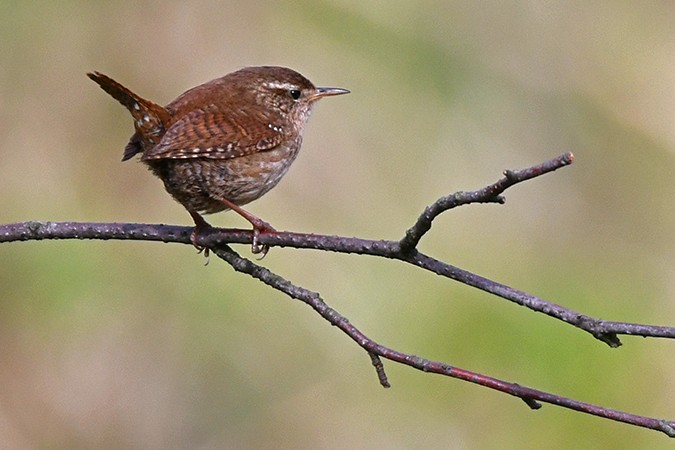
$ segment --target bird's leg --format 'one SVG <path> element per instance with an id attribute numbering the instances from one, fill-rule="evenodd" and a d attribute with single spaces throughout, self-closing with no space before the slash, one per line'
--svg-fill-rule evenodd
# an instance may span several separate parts
<path id="1" fill-rule="evenodd" d="M 210 252 L 209 248 L 199 246 L 196 242 L 199 233 L 212 228 L 210 224 L 198 213 L 194 210 L 188 209 L 188 211 L 192 218 L 195 223 L 195 227 L 192 232 L 190 236 L 190 240 L 200 254 L 203 250 L 206 261 L 205 265 L 208 265 L 209 262 Z"/>
<path id="2" fill-rule="evenodd" d="M 251 250 L 252 254 L 259 254 L 259 260 L 263 259 L 269 250 L 269 246 L 265 244 L 258 244 L 258 237 L 263 233 L 272 233 L 276 231 L 271 225 L 252 214 L 230 201 L 225 199 L 220 200 L 230 209 L 237 213 L 250 222 L 253 227 L 253 234 Z"/>

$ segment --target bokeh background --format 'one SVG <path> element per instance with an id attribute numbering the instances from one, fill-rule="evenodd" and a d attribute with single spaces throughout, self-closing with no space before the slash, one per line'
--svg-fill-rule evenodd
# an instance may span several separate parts
<path id="1" fill-rule="evenodd" d="M 119 162 L 133 125 L 127 112 L 84 76 L 86 71 L 101 70 L 158 103 L 167 103 L 188 88 L 246 65 L 275 64 L 295 68 L 319 85 L 348 87 L 353 94 L 321 101 L 312 116 L 299 159 L 279 187 L 249 208 L 279 229 L 398 240 L 424 206 L 447 193 L 478 188 L 497 179 L 503 169 L 526 167 L 570 150 L 578 157 L 573 166 L 509 190 L 506 205 L 466 206 L 440 217 L 420 247 L 432 256 L 591 315 L 611 320 L 675 325 L 675 27 L 675 4 L 667 1 L 629 2 L 400 1 L 92 2 L 58 2 L 0 2 L 0 223 L 30 220 L 99 221 L 190 224 L 190 218 L 139 162 Z M 381 389 L 366 354 L 307 307 L 233 271 L 215 258 L 207 268 L 191 246 L 136 242 L 43 241 L 0 246 L 0 438 L 3 448 L 199 448 L 662 448 L 671 443 L 661 434 L 548 406 L 534 413 L 517 399 L 461 382 L 386 363 L 393 388 Z M 468 287 L 387 260 L 274 248 L 263 265 L 316 292 L 368 334 L 385 345 L 565 396 L 647 416 L 675 418 L 674 341 L 623 337 L 624 347 L 612 349 L 573 328 Z M 231 213 L 210 217 L 215 226 L 246 226 Z"/>

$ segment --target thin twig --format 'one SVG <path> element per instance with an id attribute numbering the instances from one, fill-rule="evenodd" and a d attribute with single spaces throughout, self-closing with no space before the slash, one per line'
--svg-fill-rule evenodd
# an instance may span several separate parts
<path id="1" fill-rule="evenodd" d="M 411 228 L 407 230 L 404 237 L 400 242 L 400 248 L 403 253 L 410 253 L 418 244 L 421 239 L 431 228 L 433 220 L 445 211 L 463 205 L 474 203 L 498 203 L 503 204 L 505 200 L 500 194 L 510 187 L 518 183 L 549 173 L 573 163 L 574 155 L 569 152 L 541 164 L 522 170 L 508 170 L 504 171 L 505 176 L 496 182 L 477 191 L 469 192 L 458 192 L 441 198 L 425 209 Z"/>
<path id="2" fill-rule="evenodd" d="M 385 388 L 392 387 L 388 380 L 382 361 L 378 355 L 372 352 L 368 352 L 375 370 L 381 385 Z"/>

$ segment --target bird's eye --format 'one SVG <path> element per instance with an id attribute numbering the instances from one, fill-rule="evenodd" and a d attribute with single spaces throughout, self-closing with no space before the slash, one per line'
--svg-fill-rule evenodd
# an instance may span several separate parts
<path id="1" fill-rule="evenodd" d="M 291 89 L 289 92 L 291 96 L 294 100 L 298 100 L 299 99 L 301 95 L 301 91 L 296 89 Z"/>

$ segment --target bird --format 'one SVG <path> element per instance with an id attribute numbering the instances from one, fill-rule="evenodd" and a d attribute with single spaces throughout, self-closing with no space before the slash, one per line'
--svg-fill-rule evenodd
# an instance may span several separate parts
<path id="1" fill-rule="evenodd" d="M 251 251 L 262 259 L 268 252 L 270 246 L 258 244 L 260 234 L 276 232 L 275 228 L 241 207 L 264 195 L 280 181 L 296 158 L 302 144 L 304 129 L 314 105 L 321 98 L 350 93 L 346 88 L 318 87 L 295 70 L 278 66 L 246 67 L 189 89 L 164 107 L 136 94 L 123 85 L 101 72 L 90 72 L 86 75 L 126 108 L 133 117 L 135 130 L 124 150 L 122 161 L 132 159 L 137 153 L 152 173 L 162 180 L 166 191 L 189 212 L 195 224 L 190 240 L 197 249 L 204 250 L 208 262 L 209 248 L 204 249 L 197 244 L 199 234 L 211 227 L 202 216 L 227 210 L 235 211 L 253 225 Z"/>

